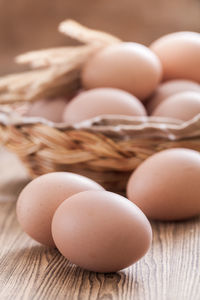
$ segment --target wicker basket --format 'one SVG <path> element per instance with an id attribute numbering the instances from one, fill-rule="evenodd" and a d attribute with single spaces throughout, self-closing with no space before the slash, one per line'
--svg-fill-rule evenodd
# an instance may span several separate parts
<path id="1" fill-rule="evenodd" d="M 200 152 L 200 115 L 185 123 L 175 120 L 163 118 L 141 117 L 103 116 L 77 124 L 72 127 L 67 127 L 63 124 L 56 124 L 40 118 L 31 118 L 19 117 L 15 108 L 21 103 L 27 101 L 35 101 L 44 97 L 52 97 L 65 95 L 81 88 L 80 77 L 81 67 L 91 54 L 98 49 L 107 45 L 120 42 L 116 37 L 89 29 L 69 20 L 61 23 L 58 30 L 83 43 L 81 46 L 50 49 L 32 52 L 17 57 L 17 63 L 28 63 L 33 70 L 19 74 L 9 75 L 0 79 L 0 138 L 3 144 L 10 150 L 16 153 L 27 167 L 33 177 L 53 171 L 70 171 L 85 175 L 97 181 L 107 189 L 117 192 L 123 192 L 130 173 L 144 160 L 155 152 L 174 147 L 182 147 L 194 149 Z"/>

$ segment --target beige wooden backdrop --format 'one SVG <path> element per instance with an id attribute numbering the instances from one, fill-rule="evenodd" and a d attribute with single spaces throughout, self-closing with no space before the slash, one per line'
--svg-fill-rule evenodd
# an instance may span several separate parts
<path id="1" fill-rule="evenodd" d="M 126 40 L 133 40 L 147 44 L 159 36 L 168 32 L 183 30 L 191 30 L 200 31 L 200 0 L 12 0 L 0 0 L 0 74 L 4 74 L 17 69 L 12 60 L 13 56 L 24 51 L 51 46 L 66 44 L 67 42 L 66 38 L 56 33 L 56 27 L 59 22 L 66 18 L 73 18 L 81 22 L 86 25 L 105 30 L 115 34 Z"/>

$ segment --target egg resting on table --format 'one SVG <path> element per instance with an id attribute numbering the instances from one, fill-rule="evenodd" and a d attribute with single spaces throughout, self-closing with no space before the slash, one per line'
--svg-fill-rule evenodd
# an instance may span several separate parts
<path id="1" fill-rule="evenodd" d="M 147 217 L 151 219 L 168 221 L 185 219 L 197 216 L 200 214 L 200 153 L 196 151 L 182 148 L 175 149 L 165 150 L 151 156 L 142 163 L 133 173 L 130 177 L 127 187 L 127 197 L 141 209 Z"/>
<path id="2" fill-rule="evenodd" d="M 91 190 L 105 190 L 101 186 L 89 178 L 81 176 L 80 175 L 66 172 L 55 172 L 53 173 L 45 174 L 31 181 L 22 191 L 19 196 L 17 203 L 17 215 L 19 223 L 25 232 L 37 241 L 45 245 L 51 246 L 55 246 L 51 232 L 51 224 L 53 215 L 58 206 L 69 197 L 82 191 Z"/>
<path id="3" fill-rule="evenodd" d="M 102 191 L 86 191 L 75 195 L 69 198 L 59 206 L 54 215 L 52 223 L 52 232 L 55 243 L 60 252 L 73 263 L 83 268 L 97 272 L 115 272 L 127 267 L 135 262 L 145 255 L 149 248 L 151 243 L 152 235 L 151 227 L 147 219 L 140 209 L 135 205 L 122 196 L 110 192 Z"/>

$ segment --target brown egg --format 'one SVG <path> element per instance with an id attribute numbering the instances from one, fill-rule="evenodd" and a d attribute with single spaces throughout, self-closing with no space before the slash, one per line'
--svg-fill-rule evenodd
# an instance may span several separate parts
<path id="1" fill-rule="evenodd" d="M 104 190 L 100 185 L 90 179 L 76 174 L 64 172 L 57 172 L 53 173 L 46 174 L 37 178 L 32 181 L 24 188 L 19 197 L 17 203 L 17 212 L 18 220 L 24 231 L 34 239 L 39 242 L 46 245 L 50 246 L 54 246 L 54 242 L 52 238 L 51 229 L 51 223 L 53 215 L 58 206 L 66 199 L 74 194 L 82 191 L 91 190 Z"/>
<path id="2" fill-rule="evenodd" d="M 67 105 L 63 116 L 63 120 L 68 124 L 73 124 L 98 116 L 108 114 L 122 115 L 137 116 L 145 116 L 146 112 L 144 107 L 138 99 L 132 95 L 124 91 L 116 89 L 108 88 L 98 88 L 83 92 L 76 97 Z"/>
<path id="3" fill-rule="evenodd" d="M 152 116 L 167 117 L 178 119 L 183 121 L 187 121 L 191 119 L 200 113 L 200 93 L 196 92 L 183 92 L 171 96 L 164 101 L 153 111 Z"/>
<path id="4" fill-rule="evenodd" d="M 83 68 L 82 79 L 83 86 L 88 89 L 100 87 L 111 87 L 124 90 L 132 94 L 141 100 L 143 100 L 149 96 L 156 88 L 162 77 L 162 70 L 160 61 L 154 53 L 148 48 L 140 44 L 134 43 L 120 43 L 108 47 L 98 52 L 97 54 L 90 58 Z"/>
<path id="5" fill-rule="evenodd" d="M 21 116 L 26 116 L 29 109 L 30 109 L 31 105 L 31 103 L 22 103 L 24 104 L 20 104 L 16 106 L 15 111 L 15 112 Z"/>
<path id="6" fill-rule="evenodd" d="M 157 88 L 155 92 L 152 96 L 148 101 L 146 107 L 149 114 L 151 114 L 159 104 L 169 97 L 175 94 L 182 92 L 189 91 L 193 91 L 200 92 L 200 85 L 197 83 L 193 81 L 185 80 L 171 80 L 160 84 Z"/>
<path id="7" fill-rule="evenodd" d="M 128 182 L 127 189 L 127 197 L 134 203 L 146 214 L 148 218 L 160 220 L 180 220 L 189 218 L 200 215 L 200 156 L 199 152 L 187 149 L 179 148 L 162 151 L 150 157 L 141 164 L 131 176 Z"/>
<path id="8" fill-rule="evenodd" d="M 62 122 L 62 119 L 63 111 L 68 101 L 67 98 L 63 98 L 48 99 L 44 99 L 33 102 L 28 109 L 25 115 L 25 116 L 34 117 L 41 117 L 56 123 Z"/>
<path id="9" fill-rule="evenodd" d="M 196 81 L 200 83 L 200 34 L 195 32 L 176 32 L 164 36 L 154 42 L 149 48 L 159 57 L 163 67 L 163 75 L 165 80 L 174 79 L 185 79 L 192 80 Z"/>
<path id="10" fill-rule="evenodd" d="M 73 263 L 81 267 L 92 271 L 101 272 L 114 272 L 120 270 L 129 266 L 144 256 L 150 246 L 152 235 L 151 227 L 146 217 L 139 208 L 122 196 L 110 192 L 102 191 L 87 191 L 75 195 L 69 198 L 59 206 L 54 215 L 52 223 L 52 232 L 55 243 L 60 252 Z"/>

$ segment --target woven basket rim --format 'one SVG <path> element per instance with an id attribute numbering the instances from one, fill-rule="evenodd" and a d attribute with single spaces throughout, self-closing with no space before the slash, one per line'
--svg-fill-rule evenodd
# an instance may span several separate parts
<path id="1" fill-rule="evenodd" d="M 185 122 L 175 119 L 148 116 L 138 117 L 114 115 L 102 115 L 76 124 L 72 126 L 67 125 L 64 123 L 55 123 L 39 117 L 24 117 L 14 113 L 15 112 L 6 112 L 0 110 L 0 123 L 4 126 L 8 126 L 21 127 L 42 125 L 48 127 L 54 128 L 60 131 L 76 130 L 83 131 L 89 131 L 95 133 L 100 133 L 122 139 L 126 138 L 127 139 L 135 137 L 148 138 L 148 137 L 155 138 L 157 137 L 166 138 L 173 141 L 183 139 L 200 137 L 200 113 L 192 119 Z"/>

